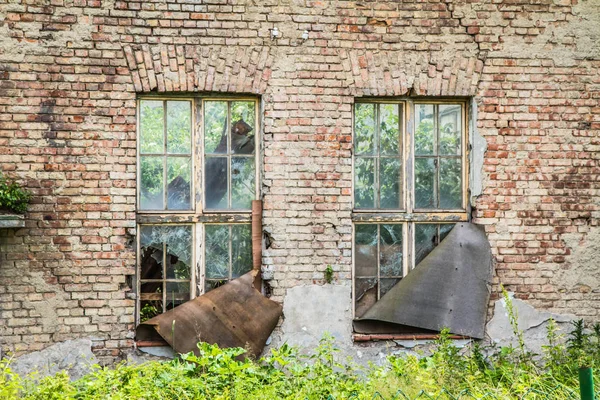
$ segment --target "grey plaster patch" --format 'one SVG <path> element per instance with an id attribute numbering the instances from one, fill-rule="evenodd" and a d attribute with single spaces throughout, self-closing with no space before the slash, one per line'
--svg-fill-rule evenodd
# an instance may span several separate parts
<path id="1" fill-rule="evenodd" d="M 41 378 L 46 376 L 53 375 L 60 371 L 66 371 L 73 380 L 78 379 L 87 373 L 91 371 L 91 366 L 97 363 L 97 359 L 91 351 L 92 343 L 91 339 L 78 339 L 58 343 L 43 350 L 27 354 L 12 360 L 10 364 L 11 369 L 20 375 L 24 376 L 33 372 L 37 372 L 36 378 Z"/>
<path id="2" fill-rule="evenodd" d="M 483 193 L 483 174 L 484 156 L 487 149 L 487 142 L 483 136 L 481 136 L 477 128 L 477 120 L 478 104 L 474 99 L 470 104 L 471 106 L 469 122 L 469 138 L 471 150 L 470 153 L 470 170 L 469 185 L 471 197 L 471 204 L 475 204 L 475 198 L 479 196 Z"/>
<path id="3" fill-rule="evenodd" d="M 598 268 L 598 254 L 600 254 L 600 227 L 591 227 L 589 232 L 585 235 L 580 233 L 570 233 L 562 235 L 562 239 L 567 247 L 571 249 L 571 254 L 567 259 L 567 268 L 557 271 L 552 281 L 561 288 L 570 289 L 577 289 L 583 292 L 589 292 L 600 287 L 600 268 Z"/>
<path id="4" fill-rule="evenodd" d="M 561 334 L 566 333 L 570 330 L 571 322 L 576 318 L 572 315 L 558 314 L 538 310 L 521 300 L 513 298 L 510 293 L 512 306 L 517 319 L 518 329 L 522 332 L 525 346 L 528 350 L 538 354 L 542 354 L 543 346 L 547 344 L 547 329 L 550 319 L 554 320 Z M 505 299 L 496 301 L 494 311 L 494 317 L 488 322 L 486 332 L 489 337 L 492 341 L 500 346 L 518 346 L 518 339 L 514 332 L 510 322 L 509 315 Z"/>

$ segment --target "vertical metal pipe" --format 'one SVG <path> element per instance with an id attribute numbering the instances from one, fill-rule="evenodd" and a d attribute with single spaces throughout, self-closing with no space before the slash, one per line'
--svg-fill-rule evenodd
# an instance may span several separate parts
<path id="1" fill-rule="evenodd" d="M 592 368 L 588 367 L 581 367 L 579 370 L 579 376 L 580 388 L 581 400 L 595 400 L 594 385 L 593 376 L 593 372 Z"/>
<path id="2" fill-rule="evenodd" d="M 255 288 L 260 291 L 262 285 L 261 276 L 262 254 L 262 200 L 252 200 L 252 225 L 251 229 L 252 241 L 253 270 L 255 274 L 254 285 Z"/>

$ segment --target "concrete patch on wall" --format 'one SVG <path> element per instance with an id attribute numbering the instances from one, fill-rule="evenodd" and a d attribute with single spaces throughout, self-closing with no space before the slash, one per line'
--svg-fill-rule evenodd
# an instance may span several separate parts
<path id="1" fill-rule="evenodd" d="M 32 372 L 37 371 L 36 378 L 41 378 L 46 376 L 53 375 L 60 371 L 66 371 L 73 380 L 80 378 L 91 370 L 91 366 L 97 363 L 96 358 L 91 350 L 93 342 L 89 339 L 78 339 L 58 343 L 40 351 L 30 353 L 12 360 L 10 365 L 11 369 L 20 375 L 24 376 Z"/>
<path id="2" fill-rule="evenodd" d="M 516 317 L 518 328 L 523 334 L 523 338 L 527 349 L 537 354 L 542 354 L 543 346 L 547 344 L 547 329 L 549 321 L 553 319 L 559 329 L 559 333 L 567 333 L 570 329 L 570 322 L 576 318 L 572 315 L 558 314 L 542 311 L 536 309 L 524 301 L 513 298 L 511 293 L 511 300 L 513 311 Z M 488 336 L 492 341 L 500 346 L 518 346 L 518 339 L 514 332 L 510 322 L 509 312 L 505 299 L 496 301 L 494 311 L 494 317 L 488 322 L 486 332 Z"/>
<path id="3" fill-rule="evenodd" d="M 560 287 L 568 290 L 575 289 L 583 293 L 588 293 L 600 289 L 600 271 L 597 260 L 600 253 L 600 227 L 592 227 L 586 236 L 579 233 L 572 233 L 561 235 L 565 245 L 571 250 L 571 255 L 567 258 L 566 268 L 558 271 L 555 276 L 554 283 Z"/>

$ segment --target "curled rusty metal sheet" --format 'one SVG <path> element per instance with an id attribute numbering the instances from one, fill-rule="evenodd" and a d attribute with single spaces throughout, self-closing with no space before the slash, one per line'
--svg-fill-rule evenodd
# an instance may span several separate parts
<path id="1" fill-rule="evenodd" d="M 250 355 L 259 357 L 269 336 L 275 327 L 282 313 L 281 305 L 267 298 L 254 288 L 254 281 L 257 271 L 253 270 L 239 278 L 153 318 L 139 325 L 136 331 L 136 340 L 142 341 L 155 340 L 157 332 L 177 353 L 185 353 L 198 350 L 196 344 L 201 341 L 216 344 L 222 347 L 242 347 L 247 349 Z"/>
<path id="2" fill-rule="evenodd" d="M 447 327 L 452 333 L 477 338 L 483 338 L 485 321 L 490 293 L 490 284 L 492 276 L 492 256 L 490 246 L 483 229 L 473 224 L 461 222 L 457 224 L 443 241 L 413 270 L 390 290 L 359 319 L 354 320 L 354 330 L 359 333 L 399 333 L 418 330 L 437 331 Z"/>

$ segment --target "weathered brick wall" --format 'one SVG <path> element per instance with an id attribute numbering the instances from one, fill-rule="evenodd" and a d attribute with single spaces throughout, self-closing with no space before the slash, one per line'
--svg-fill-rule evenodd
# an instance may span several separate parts
<path id="1" fill-rule="evenodd" d="M 274 269 L 273 296 L 283 301 L 287 287 L 323 281 L 323 270 L 331 263 L 340 284 L 351 284 L 351 161 L 352 105 L 356 96 L 467 96 L 475 98 L 478 112 L 475 124 L 487 143 L 482 179 L 483 193 L 473 201 L 475 222 L 485 224 L 496 258 L 497 282 L 541 307 L 598 319 L 600 277 L 590 260 L 597 256 L 598 222 L 598 130 L 600 126 L 600 13 L 595 1 L 536 0 L 501 2 L 471 1 L 414 1 L 192 0 L 168 1 L 33 0 L 0 4 L 0 152 L 3 172 L 23 182 L 35 195 L 24 229 L 0 231 L 0 344 L 5 351 L 31 351 L 68 338 L 93 337 L 102 360 L 109 362 L 132 346 L 133 300 L 127 297 L 135 256 L 136 94 L 149 92 L 248 93 L 260 95 L 263 103 L 263 165 L 264 225 L 273 240 L 262 262 Z M 272 42 L 269 29 L 277 26 L 284 36 Z M 311 34 L 305 43 L 300 38 L 305 28 Z"/>

